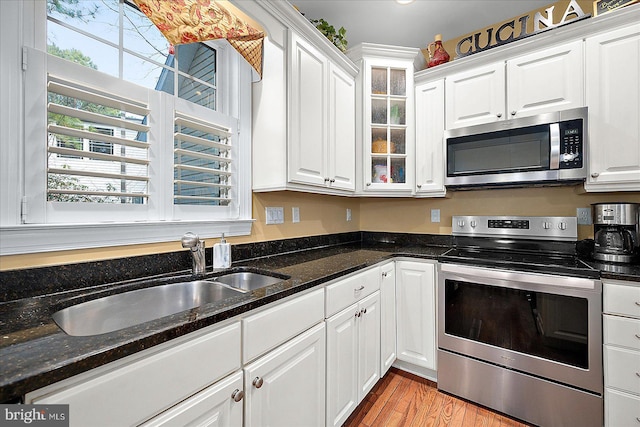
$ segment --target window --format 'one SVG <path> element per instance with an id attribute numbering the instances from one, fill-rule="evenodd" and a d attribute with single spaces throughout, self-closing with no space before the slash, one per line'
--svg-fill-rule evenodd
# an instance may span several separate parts
<path id="1" fill-rule="evenodd" d="M 18 162 L 23 159 L 25 168 L 0 171 L 3 181 L 18 171 L 23 185 L 2 195 L 2 202 L 10 203 L 12 208 L 1 210 L 3 238 L 0 244 L 0 254 L 19 253 L 52 250 L 176 240 L 187 231 L 197 232 L 203 237 L 220 234 L 235 235 L 249 234 L 251 225 L 250 154 L 250 98 L 251 68 L 226 42 L 197 43 L 171 47 L 145 16 L 125 0 L 76 1 L 56 0 L 32 0 L 16 4 L 2 4 L 1 25 L 11 28 L 10 21 L 23 14 L 25 41 L 35 34 L 32 44 L 15 41 L 22 49 L 22 55 L 11 58 L 25 90 L 12 93 L 14 104 L 24 106 L 22 148 L 14 150 L 3 137 L 0 148 Z M 42 239 L 31 244 L 23 241 L 26 230 L 37 230 Z M 10 123 L 6 118 L 0 117 L 3 126 Z"/>

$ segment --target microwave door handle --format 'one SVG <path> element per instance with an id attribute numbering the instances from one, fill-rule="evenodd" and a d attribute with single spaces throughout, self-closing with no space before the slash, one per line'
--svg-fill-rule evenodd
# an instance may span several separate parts
<path id="1" fill-rule="evenodd" d="M 549 128 L 550 134 L 550 167 L 549 165 L 550 170 L 555 170 L 559 169 L 560 155 L 560 132 L 559 123 L 551 123 Z"/>

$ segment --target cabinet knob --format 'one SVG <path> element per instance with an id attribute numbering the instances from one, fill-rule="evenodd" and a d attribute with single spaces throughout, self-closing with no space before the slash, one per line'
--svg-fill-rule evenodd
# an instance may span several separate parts
<path id="1" fill-rule="evenodd" d="M 517 111 L 513 110 L 512 112 L 511 110 L 511 115 L 514 116 L 517 114 Z"/>
<path id="2" fill-rule="evenodd" d="M 417 184 L 417 188 L 421 188 L 422 186 L 422 184 Z"/>
<path id="3" fill-rule="evenodd" d="M 235 390 L 234 390 L 231 396 L 234 401 L 236 402 L 240 402 L 244 397 L 244 391 L 237 389 Z"/>
<path id="4" fill-rule="evenodd" d="M 599 173 L 595 172 L 593 173 L 591 173 L 591 177 L 593 178 L 597 178 L 599 175 Z"/>
<path id="5" fill-rule="evenodd" d="M 498 113 L 495 115 L 499 118 L 503 117 L 502 116 L 502 113 Z"/>
<path id="6" fill-rule="evenodd" d="M 371 186 L 371 182 L 367 182 L 369 183 L 366 183 L 366 186 Z"/>
<path id="7" fill-rule="evenodd" d="M 255 377 L 252 383 L 254 386 L 255 387 L 259 389 L 260 388 L 263 386 L 263 379 L 260 377 Z"/>
<path id="8" fill-rule="evenodd" d="M 389 272 L 384 271 L 386 272 L 382 272 L 382 277 L 385 278 L 387 277 L 388 273 Z"/>

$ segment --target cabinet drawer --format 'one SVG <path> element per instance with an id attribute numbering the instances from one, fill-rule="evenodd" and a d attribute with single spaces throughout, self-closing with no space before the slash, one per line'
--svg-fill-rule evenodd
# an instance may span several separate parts
<path id="1" fill-rule="evenodd" d="M 236 322 L 230 326 L 204 334 L 197 332 L 180 338 L 181 343 L 168 348 L 152 349 L 151 355 L 144 357 L 132 356 L 133 361 L 119 361 L 28 394 L 26 398 L 26 403 L 57 404 L 69 404 L 71 426 L 113 426 L 136 425 L 203 389 L 224 376 L 240 369 L 240 354 L 241 336 L 240 323 Z"/>
<path id="2" fill-rule="evenodd" d="M 616 347 L 604 346 L 605 366 L 605 387 L 613 387 L 628 392 L 640 395 L 640 352 L 617 348 Z"/>
<path id="3" fill-rule="evenodd" d="M 608 315 L 603 315 L 603 327 L 604 343 L 606 344 L 625 347 L 640 351 L 640 320 Z"/>
<path id="4" fill-rule="evenodd" d="M 335 314 L 354 303 L 378 290 L 380 286 L 380 268 L 376 267 L 371 269 L 361 272 L 332 284 L 326 287 L 326 316 L 327 318 Z"/>
<path id="5" fill-rule="evenodd" d="M 604 401 L 605 411 L 605 427 L 631 426 L 640 425 L 640 397 L 631 395 L 621 392 L 615 390 L 605 389 Z"/>
<path id="6" fill-rule="evenodd" d="M 636 285 L 627 285 L 605 282 L 603 287 L 604 299 L 604 303 L 603 312 L 611 314 L 617 314 L 639 318 L 640 318 L 640 284 Z"/>
<path id="7" fill-rule="evenodd" d="M 324 292 L 322 288 L 307 294 L 296 298 L 246 318 L 242 320 L 243 334 L 243 361 L 246 363 L 283 343 L 315 325 L 324 319 Z"/>

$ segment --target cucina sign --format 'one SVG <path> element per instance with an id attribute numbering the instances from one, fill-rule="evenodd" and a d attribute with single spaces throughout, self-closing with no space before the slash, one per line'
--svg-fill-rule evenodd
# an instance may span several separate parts
<path id="1" fill-rule="evenodd" d="M 476 33 L 464 37 L 459 40 L 456 45 L 456 53 L 458 57 L 463 57 L 505 44 L 585 18 L 592 16 L 585 13 L 576 0 L 570 0 L 561 16 L 555 9 L 558 4 L 565 4 L 564 0 L 549 7 L 543 12 L 536 12 L 533 17 L 532 26 L 530 24 L 531 14 L 524 15 L 504 23 L 497 27 L 491 27 Z"/>

